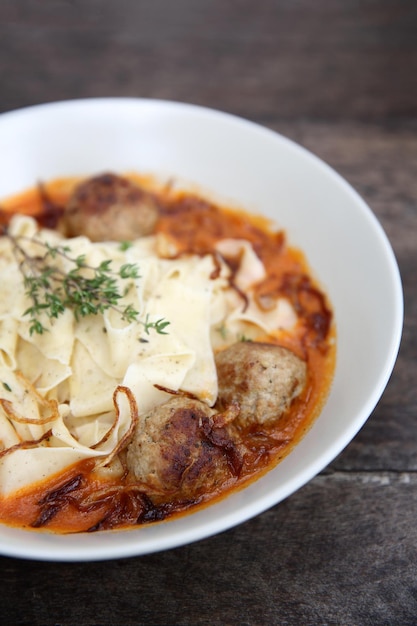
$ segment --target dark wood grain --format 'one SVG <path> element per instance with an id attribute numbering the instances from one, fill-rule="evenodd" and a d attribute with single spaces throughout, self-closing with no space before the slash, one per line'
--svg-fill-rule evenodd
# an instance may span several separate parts
<path id="1" fill-rule="evenodd" d="M 253 118 L 296 117 L 371 119 L 415 116 L 417 104 L 415 26 L 417 22 L 417 6 L 413 0 L 349 0 L 343 1 L 311 0 L 264 0 L 255 4 L 250 0 L 217 1 L 207 0 L 177 0 L 171 3 L 161 0 L 117 0 L 60 1 L 2 0 L 0 52 L 3 59 L 0 73 L 2 110 L 47 100 L 87 96 L 124 95 L 147 96 L 175 99 L 213 106 Z"/>
<path id="2" fill-rule="evenodd" d="M 417 597 L 415 590 L 415 553 L 409 548 L 417 542 L 417 529 L 403 513 L 417 507 L 416 475 L 386 472 L 371 474 L 358 472 L 349 475 L 336 473 L 320 476 L 279 506 L 241 526 L 216 537 L 179 549 L 134 559 L 100 563 L 74 564 L 19 562 L 4 558 L 2 562 L 2 618 L 5 624 L 18 623 L 30 626 L 45 624 L 141 624 L 221 626 L 225 624 L 352 624 L 364 626 L 379 624 L 415 624 Z"/>
<path id="3" fill-rule="evenodd" d="M 256 3 L 249 0 L 136 0 L 43 0 L 0 0 L 0 111 L 58 99 L 101 96 L 140 96 L 186 101 L 222 109 L 255 120 L 303 144 L 339 171 L 365 198 L 386 230 L 399 262 L 405 293 L 405 322 L 401 350 L 390 383 L 366 425 L 342 454 L 320 475 L 280 505 L 226 533 L 182 548 L 138 558 L 98 563 L 42 563 L 0 557 L 1 622 L 5 624 L 50 625 L 95 624 L 238 625 L 415 625 L 417 621 L 417 383 L 417 4 L 412 0 L 265 0 Z"/>

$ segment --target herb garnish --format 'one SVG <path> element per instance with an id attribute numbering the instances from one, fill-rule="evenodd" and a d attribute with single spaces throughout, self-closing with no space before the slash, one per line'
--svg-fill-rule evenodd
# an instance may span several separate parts
<path id="1" fill-rule="evenodd" d="M 128 250 L 134 244 L 130 241 L 122 241 L 119 246 L 119 250 L 123 252 L 124 251 Z"/>
<path id="2" fill-rule="evenodd" d="M 110 260 L 105 260 L 96 266 L 89 265 L 84 254 L 72 258 L 69 246 L 54 246 L 33 237 L 16 236 L 6 233 L 12 244 L 14 253 L 19 263 L 20 270 L 23 276 L 26 293 L 33 304 L 23 313 L 30 316 L 30 334 L 36 333 L 43 334 L 46 329 L 39 318 L 44 313 L 49 319 L 58 318 L 67 309 L 71 309 L 77 321 L 85 316 L 101 314 L 108 309 L 112 309 L 119 313 L 122 319 L 129 323 L 135 321 L 143 326 L 147 335 L 151 329 L 160 334 L 167 334 L 165 330 L 170 323 L 162 318 L 152 323 L 147 315 L 144 321 L 140 319 L 140 313 L 131 304 L 123 305 L 121 301 L 134 283 L 128 283 L 122 294 L 119 289 L 118 279 L 133 281 L 140 278 L 138 265 L 130 263 L 123 264 L 118 271 L 113 271 Z M 40 254 L 31 254 L 24 247 L 24 241 L 28 241 L 39 246 Z M 64 260 L 70 267 L 69 271 L 62 269 L 57 262 L 58 259 Z"/>

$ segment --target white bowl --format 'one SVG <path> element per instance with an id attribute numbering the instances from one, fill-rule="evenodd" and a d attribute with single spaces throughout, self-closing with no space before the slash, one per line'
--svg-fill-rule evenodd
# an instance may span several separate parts
<path id="1" fill-rule="evenodd" d="M 61 176 L 86 175 L 111 170 L 121 172 L 134 170 L 187 180 L 216 197 L 270 217 L 286 230 L 290 242 L 304 251 L 334 307 L 338 340 L 336 372 L 330 395 L 322 413 L 306 436 L 281 464 L 247 488 L 203 509 L 175 520 L 131 530 L 61 536 L 0 526 L 0 554 L 46 560 L 81 561 L 117 558 L 156 552 L 202 539 L 245 521 L 283 500 L 311 479 L 336 457 L 355 435 L 369 416 L 384 390 L 396 360 L 402 330 L 403 304 L 400 276 L 390 244 L 373 213 L 348 183 L 323 162 L 301 147 L 271 131 L 230 115 L 194 106 L 160 101 L 129 99 L 95 99 L 47 104 L 0 115 L 0 198 L 19 192 L 39 181 Z"/>

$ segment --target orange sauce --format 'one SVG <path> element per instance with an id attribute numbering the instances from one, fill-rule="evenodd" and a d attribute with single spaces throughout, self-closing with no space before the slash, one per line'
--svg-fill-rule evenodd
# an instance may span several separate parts
<path id="1" fill-rule="evenodd" d="M 156 230 L 173 238 L 180 252 L 209 253 L 221 238 L 236 238 L 249 240 L 266 268 L 267 278 L 256 288 L 260 304 L 267 306 L 269 299 L 284 296 L 290 300 L 300 319 L 295 333 L 280 332 L 262 339 L 288 348 L 307 361 L 309 374 L 305 390 L 273 428 L 263 428 L 261 433 L 246 432 L 247 443 L 252 452 L 249 456 L 238 479 L 232 484 L 200 501 L 183 505 L 153 505 L 134 491 L 130 491 L 127 482 L 123 491 L 123 481 L 102 481 L 94 470 L 94 461 L 83 461 L 54 477 L 7 497 L 0 498 L 0 520 L 6 524 L 29 528 L 43 528 L 60 533 L 79 532 L 107 527 L 129 527 L 135 524 L 158 520 L 182 512 L 190 506 L 201 506 L 245 485 L 271 469 L 298 443 L 320 412 L 330 387 L 335 363 L 335 332 L 331 310 L 326 297 L 314 279 L 302 252 L 287 245 L 285 233 L 272 231 L 266 219 L 215 205 L 197 196 L 184 192 L 173 193 L 168 188 L 159 192 L 161 213 Z M 7 224 L 11 215 L 19 213 L 35 216 L 43 226 L 55 227 L 63 207 L 77 181 L 73 179 L 60 179 L 47 184 L 43 189 L 33 188 L 2 202 L 0 213 L 0 227 Z M 103 497 L 93 497 L 101 492 L 111 494 Z M 106 526 L 100 525 L 102 519 L 110 520 Z M 138 516 L 138 507 L 146 513 Z"/>

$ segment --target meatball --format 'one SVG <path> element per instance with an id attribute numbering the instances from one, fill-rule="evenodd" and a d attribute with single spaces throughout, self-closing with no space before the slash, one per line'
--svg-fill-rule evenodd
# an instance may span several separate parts
<path id="1" fill-rule="evenodd" d="M 246 427 L 252 424 L 270 424 L 278 420 L 290 406 L 292 402 L 302 391 L 306 383 L 307 371 L 306 363 L 291 351 L 276 345 L 253 342 L 239 342 L 220 352 L 216 356 L 216 364 L 219 383 L 219 392 L 216 406 L 220 411 L 236 401 L 240 407 L 238 422 L 241 426 Z"/>
<path id="2" fill-rule="evenodd" d="M 152 194 L 145 191 L 128 179 L 108 173 L 86 180 L 77 187 L 69 199 L 63 215 L 61 227 L 67 237 L 82 235 L 86 236 L 92 241 L 104 241 L 108 240 L 127 241 L 151 234 L 154 230 L 159 213 L 157 202 Z"/>
<path id="3" fill-rule="evenodd" d="M 154 408 L 144 416 L 137 428 L 127 450 L 126 460 L 128 469 L 134 479 L 145 484 L 150 495 L 154 495 L 156 500 L 162 502 L 185 501 L 198 499 L 205 494 L 215 491 L 239 472 L 241 464 L 237 449 L 226 429 L 221 414 L 217 425 L 215 411 L 203 402 L 180 396 L 176 396 L 164 404 Z"/>

